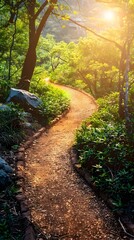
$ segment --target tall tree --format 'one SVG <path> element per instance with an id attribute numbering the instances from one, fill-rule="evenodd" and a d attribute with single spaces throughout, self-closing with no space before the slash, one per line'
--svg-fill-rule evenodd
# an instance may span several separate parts
<path id="1" fill-rule="evenodd" d="M 28 43 L 28 47 L 22 69 L 21 78 L 19 82 L 18 87 L 27 90 L 29 90 L 30 83 L 36 63 L 36 48 L 38 44 L 41 33 L 47 21 L 53 10 L 58 2 L 58 0 L 46 0 L 42 1 L 34 0 L 28 1 L 30 0 L 1 0 L 0 5 L 0 9 L 2 12 L 2 9 L 6 10 L 6 16 L 2 15 L 1 27 L 8 30 L 12 24 L 13 25 L 15 26 L 15 30 L 13 34 L 13 38 L 12 43 L 10 48 L 9 69 L 9 78 L 11 74 L 11 67 L 12 59 L 11 59 L 14 41 L 15 41 L 16 25 L 18 14 L 22 21 L 23 21 L 23 13 L 24 15 L 24 19 L 28 17 L 29 39 L 25 39 Z"/>
<path id="2" fill-rule="evenodd" d="M 33 1 L 28 1 L 27 0 L 26 5 L 29 21 L 29 45 L 27 53 L 25 59 L 22 71 L 21 78 L 18 85 L 19 88 L 22 88 L 26 90 L 29 90 L 30 83 L 36 63 L 36 48 L 42 31 L 46 23 L 48 18 L 52 12 L 58 1 L 59 0 L 45 0 L 39 8 L 37 10 L 37 1 L 35 0 L 31 0 Z M 36 27 L 37 21 L 38 20 L 39 21 L 38 26 L 39 27 Z M 40 15 L 40 20 L 39 18 Z"/>

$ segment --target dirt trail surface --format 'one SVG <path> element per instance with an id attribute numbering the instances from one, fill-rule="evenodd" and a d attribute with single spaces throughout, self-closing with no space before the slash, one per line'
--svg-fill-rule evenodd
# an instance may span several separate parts
<path id="1" fill-rule="evenodd" d="M 71 109 L 69 113 L 49 130 L 48 132 L 43 134 L 26 152 L 26 175 L 27 179 L 26 188 L 26 195 L 28 199 L 31 211 L 33 221 L 41 228 L 42 232 L 46 235 L 46 239 L 81 240 L 96 240 L 100 239 L 113 240 L 121 239 L 117 225 L 111 212 L 106 207 L 95 195 L 92 191 L 76 173 L 72 168 L 70 161 L 69 150 L 74 142 L 74 136 L 76 129 L 84 119 L 91 115 L 96 110 L 96 106 L 93 99 L 75 90 L 63 87 L 69 94 L 71 98 Z"/>

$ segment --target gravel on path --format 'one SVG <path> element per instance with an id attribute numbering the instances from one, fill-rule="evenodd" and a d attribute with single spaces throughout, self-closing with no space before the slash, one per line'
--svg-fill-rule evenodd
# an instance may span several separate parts
<path id="1" fill-rule="evenodd" d="M 69 152 L 74 142 L 76 128 L 77 129 L 83 120 L 91 115 L 97 108 L 97 106 L 91 97 L 89 97 L 78 91 L 65 87 L 63 87 L 70 96 L 71 98 L 71 108 L 68 114 L 45 133 L 26 151 L 26 191 L 25 193 L 29 203 L 33 222 L 37 224 L 45 235 L 46 239 L 83 240 L 121 240 L 120 231 L 119 227 L 110 211 L 101 200 L 98 199 L 93 192 L 77 174 L 72 168 L 70 161 L 70 157 Z"/>

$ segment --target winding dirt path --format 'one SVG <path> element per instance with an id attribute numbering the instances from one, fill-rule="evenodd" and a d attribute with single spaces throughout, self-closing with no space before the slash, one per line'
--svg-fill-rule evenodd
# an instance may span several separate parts
<path id="1" fill-rule="evenodd" d="M 93 99 L 75 90 L 64 87 L 63 88 L 68 92 L 71 97 L 71 108 L 70 112 L 47 132 L 42 135 L 38 140 L 26 153 L 26 175 L 27 179 L 26 188 L 26 195 L 29 201 L 33 221 L 41 228 L 47 239 L 82 240 L 104 239 L 109 240 L 118 240 L 122 239 L 120 236 L 119 231 L 112 214 L 100 200 L 96 197 L 92 191 L 74 171 L 71 166 L 69 154 L 69 150 L 74 141 L 74 136 L 76 128 L 80 125 L 81 121 L 91 115 L 96 110 L 96 106 Z"/>

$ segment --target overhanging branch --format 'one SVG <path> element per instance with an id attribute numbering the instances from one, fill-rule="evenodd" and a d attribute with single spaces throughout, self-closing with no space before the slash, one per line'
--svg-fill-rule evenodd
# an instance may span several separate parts
<path id="1" fill-rule="evenodd" d="M 113 40 L 107 38 L 97 33 L 91 29 L 81 24 L 74 20 L 69 17 L 64 16 L 66 15 L 61 15 L 53 12 L 51 13 L 56 16 L 61 18 L 62 20 L 63 18 L 68 20 L 78 26 L 90 32 L 94 35 L 97 36 L 97 37 L 109 42 L 113 44 L 121 51 L 122 51 L 122 46 Z"/>

